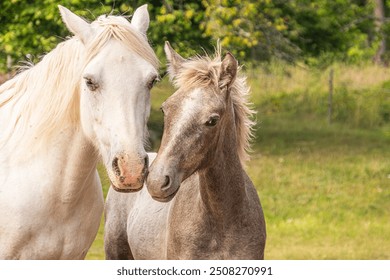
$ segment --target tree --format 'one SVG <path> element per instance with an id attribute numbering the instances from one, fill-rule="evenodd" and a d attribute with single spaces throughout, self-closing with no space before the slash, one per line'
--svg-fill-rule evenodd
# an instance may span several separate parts
<path id="1" fill-rule="evenodd" d="M 214 38 L 220 38 L 223 45 L 232 50 L 242 59 L 255 61 L 268 60 L 275 57 L 290 61 L 303 58 L 307 62 L 325 57 L 330 63 L 332 59 L 350 60 L 356 60 L 369 57 L 372 52 L 368 43 L 369 32 L 372 28 L 371 6 L 364 0 L 340 0 L 336 1 L 320 0 L 315 1 L 309 0 L 261 0 L 257 1 L 227 0 L 202 1 L 206 9 L 206 20 L 203 24 L 204 32 Z"/>
<path id="2" fill-rule="evenodd" d="M 374 16 L 377 35 L 378 34 L 380 35 L 380 39 L 379 46 L 374 57 L 374 62 L 377 64 L 383 65 L 385 64 L 384 57 L 386 50 L 387 45 L 386 42 L 386 34 L 383 29 L 384 28 L 385 20 L 385 8 L 384 1 L 382 0 L 374 0 Z"/>
<path id="3" fill-rule="evenodd" d="M 288 15 L 284 14 L 281 7 L 285 1 L 274 1 L 262 0 L 258 1 L 226 0 L 214 0 L 210 1 L 201 1 L 205 7 L 205 20 L 202 25 L 205 34 L 217 39 L 221 39 L 221 45 L 226 47 L 240 59 L 256 61 L 257 60 L 268 60 L 273 56 L 288 60 L 292 60 L 299 51 L 295 44 L 294 46 L 286 35 L 290 29 L 288 24 L 289 20 Z"/>
<path id="4" fill-rule="evenodd" d="M 163 51 L 164 42 L 168 40 L 184 55 L 194 54 L 201 51 L 201 46 L 209 50 L 210 38 L 202 33 L 199 26 L 204 17 L 203 6 L 197 1 L 175 1 L 171 0 L 159 1 L 135 0 L 131 1 L 125 0 L 47 0 L 43 1 L 23 0 L 5 0 L 0 2 L 0 70 L 4 71 L 7 56 L 11 56 L 14 61 L 26 60 L 26 54 L 31 54 L 34 62 L 38 61 L 39 56 L 49 51 L 69 34 L 61 20 L 58 8 L 58 4 L 68 7 L 74 12 L 90 21 L 100 14 L 118 14 L 131 15 L 137 7 L 147 3 L 151 19 L 150 27 L 148 31 L 148 36 L 158 55 L 164 58 Z"/>
<path id="5" fill-rule="evenodd" d="M 306 57 L 314 57 L 318 58 L 327 54 L 332 54 L 332 57 L 324 56 L 328 59 L 334 58 L 338 60 L 361 59 L 371 53 L 368 43 L 369 32 L 372 28 L 371 7 L 365 0 L 344 0 L 334 1 L 320 0 L 316 1 L 306 0 L 292 0 L 293 12 L 292 18 L 296 21 L 296 27 L 298 35 L 291 39 L 294 43 L 298 45 L 302 50 Z"/>
<path id="6" fill-rule="evenodd" d="M 239 60 L 247 64 L 270 60 L 276 58 L 289 61 L 302 60 L 309 64 L 325 62 L 330 63 L 334 60 L 357 61 L 374 57 L 379 42 L 377 34 L 381 35 L 382 40 L 376 58 L 384 59 L 390 55 L 382 52 L 386 45 L 385 34 L 390 31 L 390 23 L 384 20 L 374 21 L 374 3 L 385 2 L 381 0 L 339 0 L 335 1 L 321 0 L 204 0 L 200 1 L 168 0 L 48 0 L 41 1 L 25 0 L 2 0 L 0 4 L 0 70 L 4 71 L 7 56 L 12 56 L 14 61 L 24 60 L 27 53 L 33 55 L 33 60 L 37 61 L 39 56 L 50 50 L 69 34 L 61 20 L 57 5 L 61 4 L 89 20 L 93 20 L 98 15 L 106 13 L 131 15 L 136 8 L 147 2 L 151 20 L 148 37 L 158 56 L 164 61 L 163 45 L 167 39 L 184 56 L 202 53 L 202 49 L 212 51 L 218 38 L 225 50 L 231 51 Z M 385 16 L 388 8 L 385 4 L 383 11 Z"/>
<path id="7" fill-rule="evenodd" d="M 0 30 L 0 56 L 1 64 L 0 68 L 4 68 L 5 57 L 10 56 L 16 61 L 25 60 L 27 54 L 31 54 L 31 59 L 37 62 L 39 56 L 52 49 L 57 43 L 65 38 L 69 33 L 62 22 L 58 9 L 58 4 L 66 6 L 70 8 L 79 15 L 89 18 L 92 16 L 92 11 L 87 10 L 89 6 L 96 7 L 100 10 L 105 9 L 109 11 L 111 6 L 98 4 L 102 1 L 94 0 L 89 1 L 73 0 L 65 0 L 61 1 L 51 0 L 40 1 L 24 0 L 6 0 L 0 2 L 0 24 L 2 28 Z"/>
<path id="8" fill-rule="evenodd" d="M 204 16 L 204 8 L 200 2 L 195 0 L 187 1 L 181 1 L 165 0 L 159 5 L 154 5 L 152 13 L 153 14 L 150 28 L 149 37 L 154 46 L 159 57 L 165 57 L 163 49 L 165 41 L 169 41 L 174 46 L 175 50 L 186 57 L 202 52 L 202 48 L 208 51 L 212 50 L 211 38 L 208 34 L 204 34 L 201 29 L 201 24 L 206 20 Z"/>

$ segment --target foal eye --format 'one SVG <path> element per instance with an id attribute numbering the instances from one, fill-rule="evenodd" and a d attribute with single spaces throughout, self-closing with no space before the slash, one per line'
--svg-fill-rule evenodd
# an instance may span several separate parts
<path id="1" fill-rule="evenodd" d="M 88 90 L 94 91 L 98 88 L 98 84 L 91 78 L 86 77 L 85 80 L 85 82 L 86 86 L 90 89 Z"/>
<path id="2" fill-rule="evenodd" d="M 214 115 L 212 115 L 205 124 L 207 126 L 215 126 L 220 118 L 220 116 L 216 114 Z"/>
<path id="3" fill-rule="evenodd" d="M 166 102 L 163 102 L 160 108 L 160 111 L 165 115 L 164 107 L 165 103 Z"/>

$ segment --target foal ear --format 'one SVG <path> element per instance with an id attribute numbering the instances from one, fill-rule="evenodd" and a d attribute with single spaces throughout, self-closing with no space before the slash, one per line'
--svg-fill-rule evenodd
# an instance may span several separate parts
<path id="1" fill-rule="evenodd" d="M 81 41 L 85 44 L 92 35 L 92 29 L 89 23 L 66 8 L 60 5 L 58 5 L 62 18 L 63 22 L 64 22 L 68 29 L 68 30 L 81 39 Z"/>
<path id="2" fill-rule="evenodd" d="M 135 11 L 132 17 L 131 24 L 139 31 L 143 34 L 146 35 L 146 31 L 148 30 L 150 20 L 149 15 L 147 8 L 147 4 L 144 4 Z"/>
<path id="3" fill-rule="evenodd" d="M 165 44 L 164 49 L 168 62 L 168 72 L 170 76 L 171 79 L 179 72 L 183 62 L 186 60 L 182 57 L 173 49 L 168 41 L 166 41 Z"/>
<path id="4" fill-rule="evenodd" d="M 221 66 L 221 70 L 219 80 L 219 87 L 222 88 L 226 86 L 229 87 L 234 81 L 236 77 L 238 66 L 238 62 L 230 52 L 228 52 L 222 62 Z"/>

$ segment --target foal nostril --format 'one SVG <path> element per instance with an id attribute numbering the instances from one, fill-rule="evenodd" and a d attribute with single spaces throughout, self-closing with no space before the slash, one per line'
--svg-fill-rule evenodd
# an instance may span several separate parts
<path id="1" fill-rule="evenodd" d="M 118 164 L 118 159 L 119 158 L 115 157 L 112 163 L 112 167 L 114 171 L 114 173 L 118 176 L 122 175 L 121 174 Z"/>
<path id="2" fill-rule="evenodd" d="M 170 185 L 170 181 L 171 181 L 169 176 L 165 176 L 164 186 L 163 184 L 162 188 L 166 188 Z"/>

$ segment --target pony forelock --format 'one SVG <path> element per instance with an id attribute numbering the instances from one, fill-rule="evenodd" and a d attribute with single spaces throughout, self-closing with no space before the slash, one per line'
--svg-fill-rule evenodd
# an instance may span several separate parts
<path id="1" fill-rule="evenodd" d="M 237 77 L 229 88 L 230 93 L 229 93 L 232 100 L 234 112 L 237 140 L 237 150 L 241 163 L 244 165 L 249 158 L 250 146 L 251 141 L 254 136 L 253 132 L 255 124 L 253 118 L 256 112 L 251 107 L 249 100 L 250 89 L 246 81 L 246 77 L 240 73 L 241 67 L 238 70 Z M 180 65 L 180 69 L 175 76 L 171 77 L 174 85 L 177 88 L 186 89 L 213 86 L 217 86 L 221 72 L 222 59 L 221 58 L 221 49 L 219 44 L 218 44 L 213 58 L 206 54 L 203 56 L 196 56 L 186 60 Z"/>

